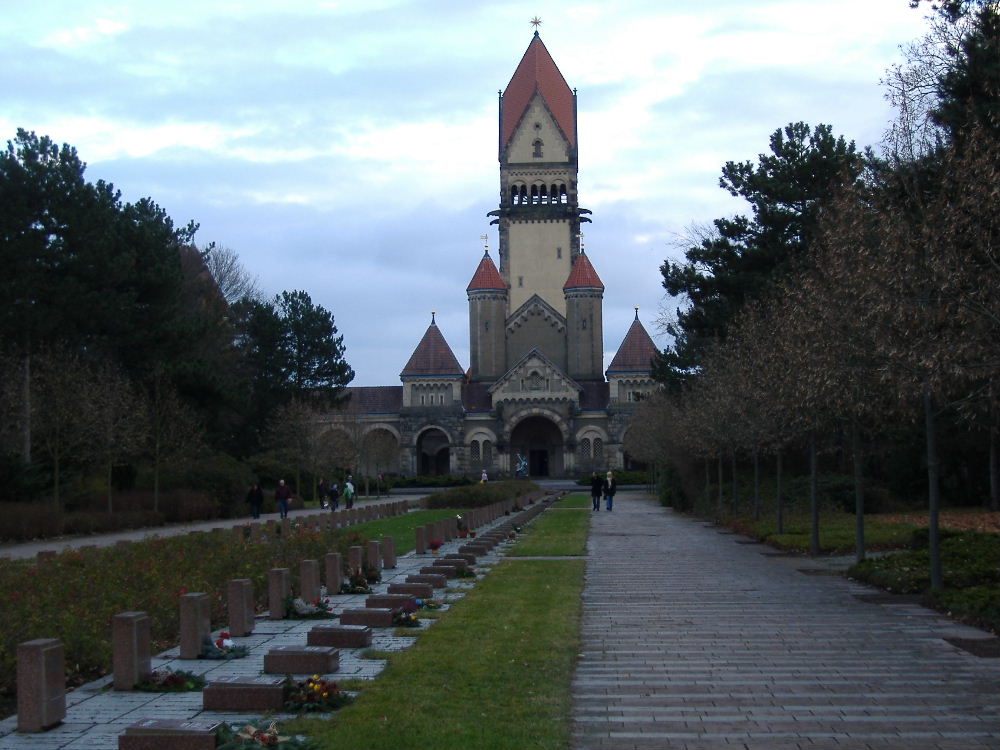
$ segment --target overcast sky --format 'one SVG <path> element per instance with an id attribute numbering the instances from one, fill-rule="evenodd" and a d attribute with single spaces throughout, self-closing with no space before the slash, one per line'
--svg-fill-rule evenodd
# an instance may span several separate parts
<path id="1" fill-rule="evenodd" d="M 922 35 L 927 21 L 904 0 L 801 0 L 797 2 L 716 0 L 702 4 L 672 0 L 577 2 L 382 0 L 307 2 L 251 0 L 131 0 L 39 0 L 5 4 L 0 34 L 0 143 L 22 127 L 76 146 L 90 180 L 111 180 L 129 201 L 152 196 L 181 226 L 194 219 L 201 227 L 196 239 L 233 248 L 268 295 L 299 288 L 334 314 L 359 385 L 399 384 L 398 375 L 436 310 L 438 324 L 464 368 L 469 364 L 466 288 L 483 253 L 480 235 L 487 234 L 496 261 L 497 233 L 486 214 L 499 205 L 497 91 L 505 88 L 532 37 L 531 17 L 540 15 L 542 39 L 571 87 L 578 89 L 580 205 L 593 210 L 593 223 L 584 227 L 586 250 L 606 286 L 604 316 L 606 363 L 620 344 L 639 304 L 641 320 L 662 347 L 656 319 L 676 306 L 664 297 L 658 268 L 666 257 L 679 257 L 672 243 L 689 225 L 746 210 L 717 185 L 725 161 L 756 159 L 774 130 L 792 121 L 823 122 L 859 146 L 878 145 L 891 115 L 879 82 L 888 67 L 901 59 L 900 46 Z"/>

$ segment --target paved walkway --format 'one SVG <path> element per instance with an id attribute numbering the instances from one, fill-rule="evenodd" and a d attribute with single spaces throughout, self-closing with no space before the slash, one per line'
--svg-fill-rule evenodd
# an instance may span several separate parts
<path id="1" fill-rule="evenodd" d="M 911 750 L 969 750 L 1000 747 L 1000 670 L 996 659 L 979 658 L 943 641 L 943 637 L 988 638 L 988 633 L 958 625 L 916 604 L 870 603 L 856 597 L 877 593 L 871 588 L 828 574 L 829 566 L 809 558 L 769 556 L 770 548 L 676 514 L 637 494 L 623 493 L 612 512 L 595 513 L 589 542 L 581 655 L 574 683 L 574 750 L 602 749 L 745 748 L 749 750 L 892 748 Z"/>

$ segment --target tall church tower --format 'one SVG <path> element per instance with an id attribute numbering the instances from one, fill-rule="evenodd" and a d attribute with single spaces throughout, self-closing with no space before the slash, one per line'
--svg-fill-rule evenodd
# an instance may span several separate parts
<path id="1" fill-rule="evenodd" d="M 500 209 L 491 213 L 499 227 L 499 271 L 509 290 L 508 315 L 513 314 L 536 294 L 563 317 L 567 314 L 563 288 L 579 250 L 579 239 L 581 215 L 591 212 L 579 208 L 577 196 L 577 151 L 576 94 L 569 87 L 536 31 L 505 91 L 500 95 L 499 114 Z"/>

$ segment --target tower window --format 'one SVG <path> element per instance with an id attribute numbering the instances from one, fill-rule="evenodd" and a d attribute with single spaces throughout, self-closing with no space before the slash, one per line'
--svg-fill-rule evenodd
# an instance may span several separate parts
<path id="1" fill-rule="evenodd" d="M 490 327 L 490 323 L 488 320 L 484 322 L 484 329 L 488 331 Z"/>
<path id="2" fill-rule="evenodd" d="M 557 247 L 557 259 L 561 259 L 562 257 L 562 249 L 561 247 Z"/>
<path id="3" fill-rule="evenodd" d="M 519 287 L 523 287 L 523 276 L 519 276 L 518 279 L 518 285 Z"/>
<path id="4" fill-rule="evenodd" d="M 582 329 L 585 330 L 587 329 L 587 321 L 588 320 L 584 319 L 581 321 L 582 325 Z"/>
<path id="5" fill-rule="evenodd" d="M 533 148 L 534 148 L 532 156 L 536 158 L 541 158 L 543 155 L 542 151 L 543 143 L 541 139 L 536 139 L 533 143 Z"/>

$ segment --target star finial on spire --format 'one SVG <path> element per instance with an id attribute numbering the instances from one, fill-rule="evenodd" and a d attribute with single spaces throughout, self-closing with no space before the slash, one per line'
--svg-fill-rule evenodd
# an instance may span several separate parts
<path id="1" fill-rule="evenodd" d="M 634 306 L 635 312 L 635 320 L 638 321 L 639 319 L 639 306 Z"/>
<path id="2" fill-rule="evenodd" d="M 580 233 L 576 235 L 579 240 L 579 246 L 581 254 L 585 254 L 584 239 L 584 233 Z"/>
<path id="3" fill-rule="evenodd" d="M 480 235 L 480 239 L 484 241 L 484 256 L 488 256 L 489 254 L 488 235 Z"/>
<path id="4" fill-rule="evenodd" d="M 530 22 L 534 27 L 537 33 L 538 28 L 542 22 L 539 16 L 535 15 Z"/>

